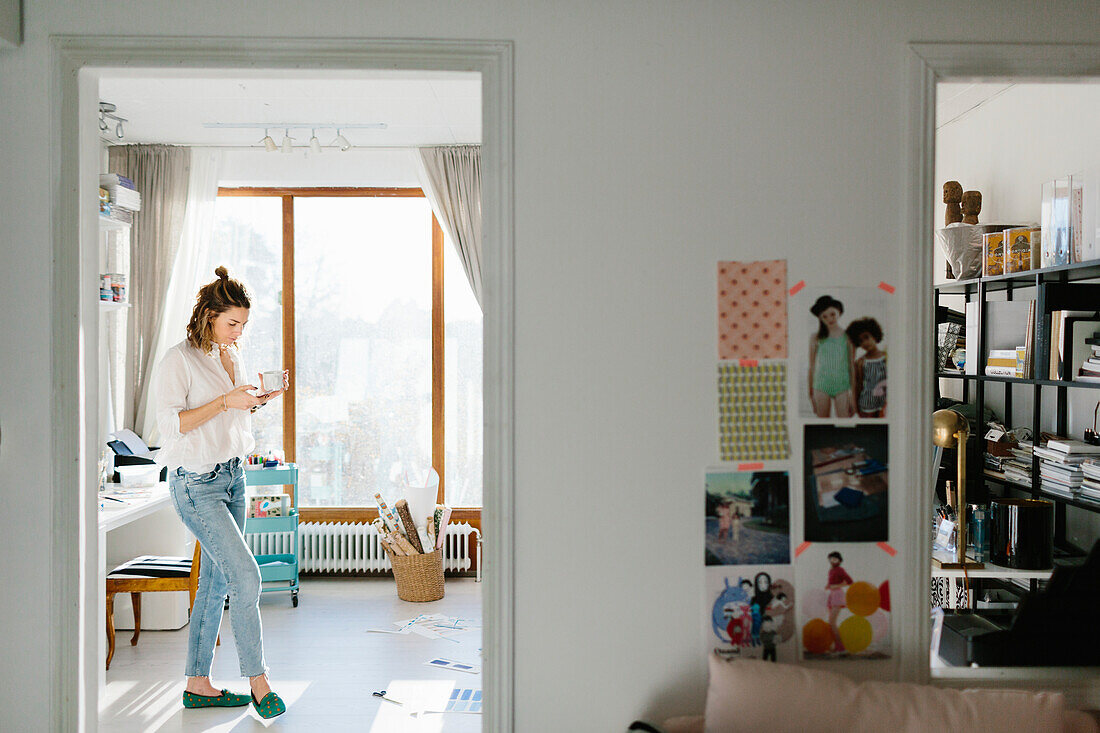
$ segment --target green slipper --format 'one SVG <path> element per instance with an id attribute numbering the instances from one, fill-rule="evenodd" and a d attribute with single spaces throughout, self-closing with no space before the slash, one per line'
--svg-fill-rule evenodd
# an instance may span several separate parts
<path id="1" fill-rule="evenodd" d="M 184 691 L 183 696 L 183 704 L 185 708 L 224 707 L 237 707 L 249 705 L 250 696 L 231 693 L 224 688 L 218 696 L 206 696 Z"/>
<path id="2" fill-rule="evenodd" d="M 285 705 L 279 696 L 273 692 L 268 692 L 262 700 L 258 701 L 252 695 L 252 703 L 258 714 L 265 719 L 276 717 L 286 711 Z"/>

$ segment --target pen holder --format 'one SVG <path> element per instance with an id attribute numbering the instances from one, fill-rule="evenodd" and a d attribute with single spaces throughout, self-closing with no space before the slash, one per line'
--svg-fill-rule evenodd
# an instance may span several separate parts
<path id="1" fill-rule="evenodd" d="M 386 550 L 391 563 L 397 588 L 398 597 L 402 600 L 413 602 L 425 602 L 438 600 L 444 597 L 444 580 L 441 549 L 430 553 L 405 556 L 397 556 Z"/>

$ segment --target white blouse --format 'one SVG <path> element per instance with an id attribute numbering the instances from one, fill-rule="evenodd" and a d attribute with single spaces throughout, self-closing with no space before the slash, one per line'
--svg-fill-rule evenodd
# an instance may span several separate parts
<path id="1" fill-rule="evenodd" d="M 182 466 L 185 470 L 198 473 L 211 471 L 217 463 L 244 456 L 254 449 L 250 411 L 231 408 L 216 415 L 208 421 L 186 433 L 181 433 L 179 412 L 199 407 L 221 397 L 239 385 L 248 383 L 239 350 L 233 347 L 228 349 L 235 370 L 235 379 L 231 380 L 221 363 L 217 344 L 206 354 L 184 340 L 170 349 L 158 367 L 156 403 L 157 424 L 162 438 L 162 446 L 156 456 L 157 463 L 171 470 Z"/>

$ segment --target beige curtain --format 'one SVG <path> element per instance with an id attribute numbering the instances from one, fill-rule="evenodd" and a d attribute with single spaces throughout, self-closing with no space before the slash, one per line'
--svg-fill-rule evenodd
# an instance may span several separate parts
<path id="1" fill-rule="evenodd" d="M 422 186 L 443 229 L 458 251 L 475 297 L 480 306 L 482 299 L 482 240 L 480 146 L 476 145 L 429 147 L 419 148 L 420 174 Z"/>
<path id="2" fill-rule="evenodd" d="M 124 421 L 126 427 L 139 430 L 144 424 L 154 349 L 165 310 L 165 302 L 172 268 L 180 243 L 186 206 L 192 151 L 185 147 L 158 145 L 126 145 L 109 148 L 108 171 L 131 178 L 142 199 L 141 211 L 135 213 L 132 233 L 129 288 L 131 306 L 128 319 L 128 355 L 125 384 L 126 394 Z"/>

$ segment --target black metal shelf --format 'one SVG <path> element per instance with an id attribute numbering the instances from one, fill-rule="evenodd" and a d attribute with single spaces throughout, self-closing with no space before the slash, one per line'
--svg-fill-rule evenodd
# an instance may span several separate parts
<path id="1" fill-rule="evenodd" d="M 985 478 L 1011 488 L 1025 492 L 1036 498 L 1048 499 L 1055 502 L 1097 513 L 1100 513 L 1100 502 L 1095 502 L 1085 499 L 1074 499 L 1046 492 L 1040 488 L 1037 492 L 1032 489 L 1031 485 L 1011 480 L 987 469 L 983 472 Z"/>
<path id="2" fill-rule="evenodd" d="M 1069 282 L 1100 277 L 1100 259 L 1083 262 L 994 276 L 972 278 L 964 280 L 949 281 L 933 286 L 936 292 L 947 294 L 964 294 L 977 292 L 978 286 L 984 284 L 986 291 L 1004 290 L 1014 286 L 1021 287 L 1033 287 L 1042 283 Z"/>
<path id="3" fill-rule="evenodd" d="M 935 378 L 974 380 L 986 382 L 999 382 L 1011 384 L 1032 385 L 1076 388 L 1100 389 L 1100 382 L 1095 382 L 1075 380 L 1054 380 L 1028 379 L 983 375 L 976 375 L 953 372 L 938 372 Z"/>

